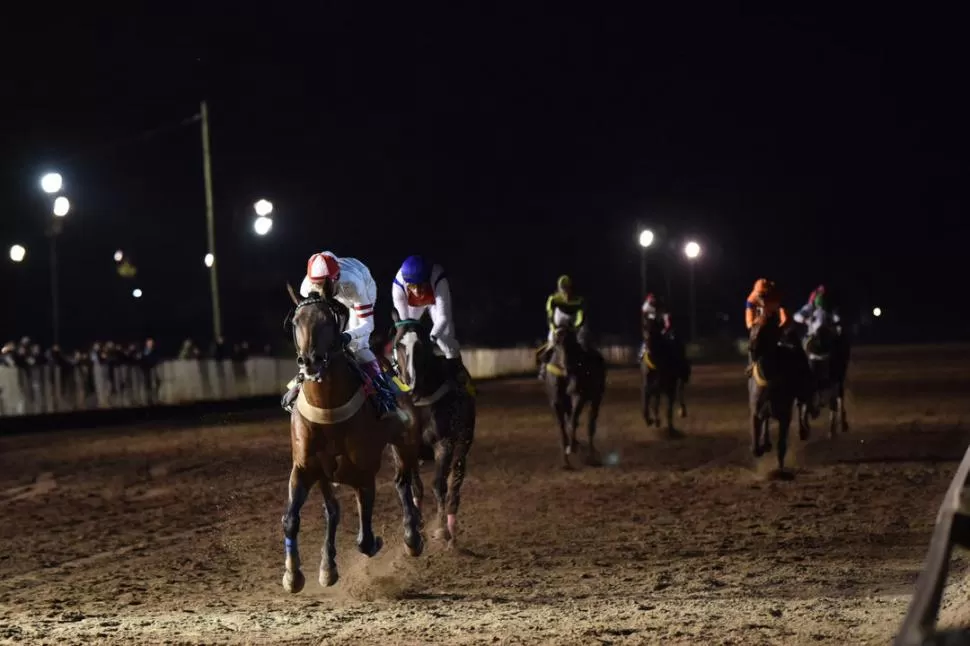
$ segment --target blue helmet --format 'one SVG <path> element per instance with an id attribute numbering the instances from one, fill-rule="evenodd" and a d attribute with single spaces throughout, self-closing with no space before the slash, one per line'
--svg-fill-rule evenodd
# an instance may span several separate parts
<path id="1" fill-rule="evenodd" d="M 423 256 L 417 255 L 412 255 L 405 260 L 401 268 L 402 277 L 406 284 L 421 284 L 430 282 L 432 266 Z"/>

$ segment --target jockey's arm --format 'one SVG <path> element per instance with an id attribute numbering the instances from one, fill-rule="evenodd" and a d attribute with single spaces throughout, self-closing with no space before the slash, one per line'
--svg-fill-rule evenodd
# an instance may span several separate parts
<path id="1" fill-rule="evenodd" d="M 746 299 L 745 306 L 745 321 L 746 327 L 749 331 L 753 327 L 756 317 L 756 310 L 758 306 L 757 301 L 757 296 L 753 293 Z"/>
<path id="2" fill-rule="evenodd" d="M 556 308 L 555 300 L 556 296 L 554 293 L 547 298 L 546 305 L 547 322 L 550 327 L 552 327 Z"/>
<path id="3" fill-rule="evenodd" d="M 803 324 L 807 324 L 807 322 L 810 318 L 812 314 L 813 305 L 809 303 L 802 306 L 793 316 L 793 320 L 798 323 Z"/>
<path id="4" fill-rule="evenodd" d="M 451 302 L 450 286 L 447 278 L 441 278 L 434 287 L 435 299 L 435 308 L 441 315 L 434 323 L 430 334 L 433 337 L 438 338 L 446 326 L 450 323 L 452 311 Z"/>
<path id="5" fill-rule="evenodd" d="M 779 327 L 785 327 L 790 321 L 787 312 L 785 308 L 781 306 L 778 306 Z"/>
<path id="6" fill-rule="evenodd" d="M 580 304 L 575 314 L 575 318 L 573 324 L 574 329 L 578 329 L 582 327 L 585 321 L 584 310 L 584 303 L 580 298 Z"/>
<path id="7" fill-rule="evenodd" d="M 408 319 L 408 302 L 406 290 L 396 279 L 392 285 L 392 302 L 400 320 L 402 321 Z"/>
<path id="8" fill-rule="evenodd" d="M 373 308 L 376 300 L 376 287 L 369 275 L 364 277 L 348 276 L 344 275 L 341 280 L 349 282 L 353 285 L 353 311 L 356 316 L 351 318 L 358 323 L 355 327 L 346 329 L 346 333 L 355 341 L 371 334 L 375 328 Z"/>

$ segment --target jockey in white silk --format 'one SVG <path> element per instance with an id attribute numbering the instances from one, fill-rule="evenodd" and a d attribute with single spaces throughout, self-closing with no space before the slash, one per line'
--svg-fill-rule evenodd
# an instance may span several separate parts
<path id="1" fill-rule="evenodd" d="M 445 357 L 449 378 L 455 379 L 467 387 L 470 382 L 470 377 L 462 363 L 459 344 L 455 337 L 455 330 L 452 315 L 452 305 L 449 281 L 441 265 L 432 263 L 420 255 L 413 255 L 406 259 L 397 273 L 392 286 L 392 297 L 394 306 L 400 320 L 420 320 L 426 311 L 430 315 L 432 326 L 430 333 L 430 339 L 438 345 Z"/>
<path id="2" fill-rule="evenodd" d="M 382 413 L 393 412 L 396 408 L 396 395 L 384 375 L 376 356 L 370 347 L 370 337 L 374 329 L 374 310 L 377 294 L 377 286 L 368 268 L 357 259 L 346 257 L 340 258 L 331 252 L 325 251 L 312 255 L 308 261 L 306 275 L 300 287 L 300 293 L 305 299 L 313 292 L 325 297 L 328 292 L 340 303 L 348 308 L 349 316 L 346 329 L 341 335 L 341 342 L 351 351 L 370 383 L 365 384 L 376 398 Z M 292 384 L 289 391 L 283 398 L 283 407 L 290 412 L 301 385 L 297 382 Z M 328 280 L 332 289 L 325 290 Z"/>
<path id="3" fill-rule="evenodd" d="M 837 312 L 829 306 L 824 286 L 821 285 L 811 293 L 807 303 L 792 316 L 795 321 L 806 326 L 806 336 L 815 336 L 822 327 L 830 323 L 835 326 L 836 332 L 841 332 L 840 326 L 841 320 Z"/>
<path id="4" fill-rule="evenodd" d="M 312 256 L 308 264 L 307 274 L 300 287 L 300 295 L 306 298 L 312 291 L 322 295 L 323 283 L 327 277 L 332 277 L 334 263 L 336 267 L 336 276 L 333 282 L 333 297 L 349 309 L 349 318 L 345 332 L 352 338 L 348 346 L 360 364 L 376 363 L 376 356 L 371 349 L 369 341 L 374 328 L 374 307 L 377 296 L 377 286 L 368 268 L 357 259 L 348 257 L 338 258 L 330 252 L 322 252 Z"/>

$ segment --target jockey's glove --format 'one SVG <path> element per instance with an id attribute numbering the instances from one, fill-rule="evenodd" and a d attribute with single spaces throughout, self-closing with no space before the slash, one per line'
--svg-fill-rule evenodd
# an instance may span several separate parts
<path id="1" fill-rule="evenodd" d="M 346 347 L 353 341 L 352 337 L 349 333 L 343 332 L 340 337 L 340 342 L 342 347 Z"/>
<path id="2" fill-rule="evenodd" d="M 435 335 L 431 334 L 430 336 L 429 334 L 429 340 L 433 343 L 437 343 L 437 338 Z"/>

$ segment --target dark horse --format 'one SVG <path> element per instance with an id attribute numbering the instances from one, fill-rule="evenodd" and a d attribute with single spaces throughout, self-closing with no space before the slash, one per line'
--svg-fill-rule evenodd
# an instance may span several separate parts
<path id="1" fill-rule="evenodd" d="M 811 401 L 799 400 L 798 406 L 800 433 L 803 438 L 808 438 L 810 427 L 810 417 L 814 418 L 818 415 L 814 413 L 821 407 L 827 407 L 829 411 L 829 437 L 835 438 L 840 427 L 843 433 L 849 430 L 844 400 L 845 385 L 850 355 L 849 341 L 843 331 L 825 321 L 815 333 L 806 337 L 804 347 L 812 380 Z"/>
<path id="2" fill-rule="evenodd" d="M 416 413 L 417 424 L 421 431 L 423 451 L 433 451 L 435 466 L 433 486 L 437 507 L 437 526 L 435 537 L 447 541 L 450 547 L 455 544 L 461 487 L 464 481 L 467 455 L 473 442 L 476 417 L 475 399 L 466 388 L 446 376 L 443 358 L 434 353 L 434 345 L 424 327 L 415 319 L 395 321 L 396 333 L 392 344 L 399 375 L 410 394 Z M 423 487 L 418 476 L 415 480 L 415 502 L 420 510 L 423 497 Z"/>
<path id="3" fill-rule="evenodd" d="M 300 511 L 313 485 L 319 484 L 325 503 L 326 534 L 319 574 L 320 585 L 333 586 L 338 580 L 335 540 L 340 511 L 333 489 L 334 483 L 347 484 L 355 490 L 360 525 L 357 540 L 358 550 L 371 558 L 380 551 L 384 541 L 373 534 L 372 517 L 376 489 L 375 477 L 380 467 L 385 446 L 391 444 L 396 465 L 395 484 L 403 508 L 405 545 L 410 556 L 419 556 L 423 550 L 423 538 L 420 532 L 420 512 L 414 503 L 412 479 L 416 478 L 419 461 L 420 436 L 416 423 L 405 423 L 398 414 L 380 418 L 377 409 L 366 397 L 361 376 L 355 361 L 340 344 L 340 317 L 327 300 L 315 294 L 300 302 L 288 285 L 295 307 L 291 321 L 302 385 L 290 419 L 292 461 L 287 508 L 282 520 L 285 543 L 285 570 L 282 583 L 285 591 L 297 593 L 305 586 L 297 542 L 300 523 Z"/>
<path id="4" fill-rule="evenodd" d="M 681 417 L 686 417 L 687 411 L 684 396 L 684 389 L 690 375 L 690 367 L 679 341 L 664 335 L 659 322 L 655 319 L 645 317 L 642 322 L 643 352 L 640 360 L 641 376 L 641 407 L 643 417 L 648 426 L 654 424 L 659 427 L 661 422 L 659 409 L 661 395 L 666 396 L 667 404 L 666 412 L 667 430 L 670 435 L 674 435 L 673 412 L 675 401 L 679 403 Z"/>
<path id="5" fill-rule="evenodd" d="M 579 448 L 576 434 L 582 412 L 588 403 L 590 408 L 588 416 L 588 432 L 589 450 L 586 462 L 592 466 L 600 465 L 600 459 L 594 443 L 598 415 L 605 390 L 606 372 L 605 360 L 599 352 L 580 343 L 574 330 L 566 327 L 559 327 L 554 330 L 552 354 L 548 362 L 544 381 L 548 398 L 559 425 L 564 468 L 572 468 L 568 456 Z"/>
<path id="6" fill-rule="evenodd" d="M 751 329 L 749 349 L 753 365 L 748 382 L 749 402 L 752 436 L 752 452 L 755 457 L 760 457 L 772 449 L 769 431 L 769 421 L 773 418 L 778 422 L 778 441 L 777 458 L 779 471 L 783 473 L 788 444 L 788 438 L 796 396 L 804 396 L 809 377 L 804 353 L 798 343 L 790 343 L 777 324 L 777 318 L 758 321 Z"/>

